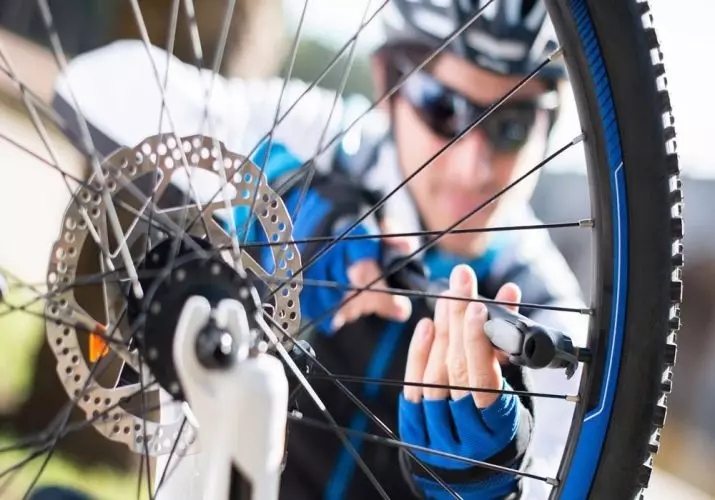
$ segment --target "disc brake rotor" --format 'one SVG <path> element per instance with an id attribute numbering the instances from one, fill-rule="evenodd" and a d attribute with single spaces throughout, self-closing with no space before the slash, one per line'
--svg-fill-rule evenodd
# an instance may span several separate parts
<path id="1" fill-rule="evenodd" d="M 136 453 L 145 453 L 144 435 L 149 455 L 169 454 L 178 436 L 183 418 L 172 420 L 142 418 L 143 408 L 159 401 L 158 387 L 146 389 L 143 404 L 139 405 L 142 383 L 122 383 L 120 374 L 127 366 L 148 381 L 150 370 L 131 341 L 136 329 L 126 314 L 130 290 L 120 246 L 127 245 L 137 267 L 159 245 L 175 238 L 180 231 L 186 242 L 232 264 L 231 237 L 225 228 L 229 220 L 223 195 L 215 196 L 222 187 L 235 214 L 238 206 L 247 215 L 256 192 L 254 219 L 271 245 L 260 249 L 262 255 L 269 251 L 273 269 L 266 270 L 245 250 L 240 251 L 240 261 L 244 269 L 261 281 L 268 291 L 297 274 L 302 265 L 298 249 L 292 242 L 293 226 L 283 201 L 269 186 L 257 166 L 244 157 L 228 151 L 219 141 L 203 136 L 188 136 L 178 141 L 172 136 L 166 134 L 149 137 L 134 148 L 122 148 L 104 160 L 105 189 L 110 192 L 125 238 L 120 243 L 113 236 L 96 178 L 77 190 L 64 215 L 58 240 L 54 244 L 47 274 L 49 298 L 46 303 L 47 339 L 57 360 L 57 371 L 63 386 L 98 431 L 111 440 L 125 443 Z M 275 294 L 265 311 L 292 336 L 300 327 L 299 282 L 293 281 Z M 195 430 L 187 425 L 175 450 L 180 455 L 198 450 Z M 184 204 L 187 189 L 192 199 L 203 203 Z M 226 185 L 220 182 L 221 169 L 225 173 Z M 242 229 L 243 221 L 236 221 L 237 230 Z M 119 369 L 110 370 L 113 359 Z M 102 348 L 98 357 L 96 346 L 98 342 Z M 172 363 L 170 354 L 164 362 Z M 177 392 L 165 387 L 166 392 Z"/>

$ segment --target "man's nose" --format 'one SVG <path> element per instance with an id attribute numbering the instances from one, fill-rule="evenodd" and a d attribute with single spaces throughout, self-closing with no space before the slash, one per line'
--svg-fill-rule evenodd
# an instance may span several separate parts
<path id="1" fill-rule="evenodd" d="M 478 187 L 489 181 L 492 175 L 492 159 L 493 153 L 492 148 L 484 132 L 478 128 L 469 132 L 451 147 L 448 170 L 451 177 L 462 186 L 472 188 Z"/>

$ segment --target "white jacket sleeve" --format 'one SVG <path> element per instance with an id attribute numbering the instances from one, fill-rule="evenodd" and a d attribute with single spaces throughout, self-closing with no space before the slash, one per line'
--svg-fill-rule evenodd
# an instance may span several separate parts
<path id="1" fill-rule="evenodd" d="M 210 70 L 199 71 L 195 66 L 184 63 L 160 48 L 152 46 L 149 53 L 140 40 L 122 40 L 78 56 L 70 61 L 68 68 L 58 79 L 55 87 L 56 95 L 74 108 L 78 107 L 89 123 L 118 144 L 133 147 L 146 137 L 162 132 L 174 132 L 181 136 L 202 133 L 216 137 L 235 153 L 247 154 L 271 131 L 284 81 L 279 78 L 260 80 L 227 79 L 219 75 L 213 76 Z M 276 129 L 273 139 L 282 142 L 303 161 L 309 159 L 320 149 L 318 144 L 332 112 L 332 116 L 322 144 L 326 144 L 339 132 L 342 109 L 342 99 L 334 100 L 334 92 L 316 87 L 307 91 L 310 85 L 298 80 L 289 80 L 281 101 L 281 117 L 300 97 L 300 102 L 291 110 Z M 162 96 L 160 84 L 166 81 L 166 109 L 161 120 Z M 335 148 L 329 148 L 318 160 L 319 165 L 325 164 Z M 207 111 L 210 118 L 210 130 L 203 118 Z M 207 105 L 206 93 L 210 88 L 211 94 Z"/>

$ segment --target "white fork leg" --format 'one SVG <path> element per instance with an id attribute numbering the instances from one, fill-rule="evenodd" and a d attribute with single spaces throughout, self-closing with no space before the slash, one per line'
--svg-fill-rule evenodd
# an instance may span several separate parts
<path id="1" fill-rule="evenodd" d="M 188 466 L 174 472 L 169 482 L 177 481 L 172 489 L 179 497 L 166 494 L 166 498 L 187 498 L 189 491 L 200 491 L 199 496 L 189 498 L 220 500 L 229 498 L 230 492 L 232 466 L 250 483 L 250 496 L 230 497 L 245 500 L 273 500 L 278 497 L 285 433 L 288 392 L 288 384 L 282 364 L 274 357 L 267 355 L 248 357 L 249 326 L 243 306 L 238 301 L 226 300 L 220 303 L 214 316 L 219 327 L 229 332 L 238 348 L 238 355 L 234 365 L 220 369 L 207 369 L 198 361 L 195 350 L 196 337 L 208 321 L 211 311 L 209 303 L 202 297 L 192 297 L 186 304 L 179 320 L 174 341 L 174 360 L 180 381 L 199 426 L 199 435 L 202 451 L 197 464 L 201 475 L 197 479 Z M 182 480 L 177 477 L 184 471 L 199 482 L 198 489 L 180 490 Z"/>

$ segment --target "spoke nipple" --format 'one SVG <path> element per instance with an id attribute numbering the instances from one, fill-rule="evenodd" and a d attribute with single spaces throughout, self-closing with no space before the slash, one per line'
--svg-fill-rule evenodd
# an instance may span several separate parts
<path id="1" fill-rule="evenodd" d="M 572 144 L 575 145 L 581 142 L 585 139 L 585 134 L 581 133 L 583 134 L 581 134 L 577 136 L 572 140 Z"/>
<path id="2" fill-rule="evenodd" d="M 552 60 L 562 56 L 563 54 L 563 48 L 564 47 L 560 46 L 552 52 L 549 57 L 550 60 Z"/>
<path id="3" fill-rule="evenodd" d="M 580 396 L 578 395 L 567 395 L 565 399 L 566 401 L 576 403 L 580 402 Z"/>
<path id="4" fill-rule="evenodd" d="M 292 414 L 290 415 L 297 419 L 302 419 L 303 417 L 303 413 L 297 410 L 292 410 L 290 413 Z"/>
<path id="5" fill-rule="evenodd" d="M 546 478 L 546 483 L 553 486 L 558 486 L 560 483 L 558 479 L 554 478 Z"/>
<path id="6" fill-rule="evenodd" d="M 584 228 L 593 228 L 595 225 L 595 221 L 592 219 L 583 219 L 578 222 L 579 227 Z"/>
<path id="7" fill-rule="evenodd" d="M 584 308 L 579 310 L 580 314 L 591 316 L 595 314 L 595 311 L 592 309 L 588 308 Z"/>

